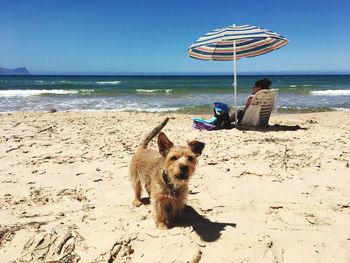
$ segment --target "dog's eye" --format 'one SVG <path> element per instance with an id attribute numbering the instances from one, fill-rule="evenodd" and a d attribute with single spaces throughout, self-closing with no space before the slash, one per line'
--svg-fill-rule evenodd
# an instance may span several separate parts
<path id="1" fill-rule="evenodd" d="M 192 156 L 189 156 L 188 159 L 188 161 L 192 162 L 194 159 Z"/>
<path id="2" fill-rule="evenodd" d="M 177 157 L 176 156 L 172 156 L 170 159 L 170 160 L 175 161 L 177 160 Z"/>

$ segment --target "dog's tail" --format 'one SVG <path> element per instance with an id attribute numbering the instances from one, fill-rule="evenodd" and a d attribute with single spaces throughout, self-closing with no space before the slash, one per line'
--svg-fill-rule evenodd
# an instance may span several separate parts
<path id="1" fill-rule="evenodd" d="M 151 131 L 147 134 L 144 137 L 141 142 L 139 147 L 145 149 L 150 141 L 160 132 L 167 123 L 169 120 L 169 118 L 167 117 L 158 125 Z"/>

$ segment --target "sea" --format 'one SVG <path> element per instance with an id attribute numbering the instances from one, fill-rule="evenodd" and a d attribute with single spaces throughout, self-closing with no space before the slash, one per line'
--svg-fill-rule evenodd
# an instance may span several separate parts
<path id="1" fill-rule="evenodd" d="M 47 111 L 54 109 L 61 111 L 113 111 L 170 112 L 211 114 L 212 104 L 217 101 L 226 103 L 231 106 L 234 102 L 233 89 L 232 85 L 233 77 L 228 75 L 218 76 L 85 76 L 61 76 L 32 75 L 28 76 L 0 76 L 0 112 L 31 111 Z M 350 75 L 272 75 L 268 76 L 256 75 L 241 75 L 237 77 L 238 81 L 237 104 L 243 106 L 256 80 L 267 77 L 272 80 L 271 89 L 276 93 L 275 111 L 287 113 L 338 110 L 350 110 Z"/>

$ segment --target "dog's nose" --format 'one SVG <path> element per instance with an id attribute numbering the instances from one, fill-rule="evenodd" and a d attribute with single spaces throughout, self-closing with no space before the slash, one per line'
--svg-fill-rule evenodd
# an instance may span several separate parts
<path id="1" fill-rule="evenodd" d="M 180 167 L 180 171 L 184 173 L 184 172 L 188 172 L 188 166 L 184 165 L 181 165 Z"/>

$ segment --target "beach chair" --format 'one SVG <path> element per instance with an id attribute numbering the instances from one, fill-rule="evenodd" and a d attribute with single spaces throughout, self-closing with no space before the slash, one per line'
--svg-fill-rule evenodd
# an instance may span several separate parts
<path id="1" fill-rule="evenodd" d="M 264 89 L 257 92 L 254 96 L 252 100 L 250 105 L 245 112 L 242 120 L 239 125 L 246 126 L 268 126 L 269 119 L 274 106 L 274 93 L 270 90 Z"/>

